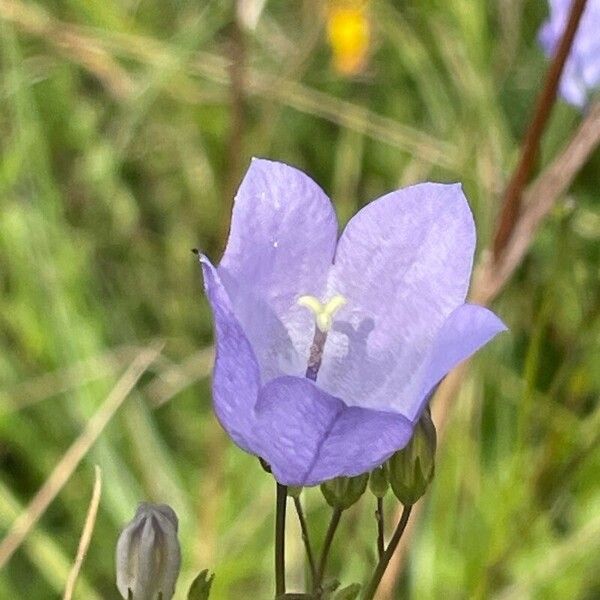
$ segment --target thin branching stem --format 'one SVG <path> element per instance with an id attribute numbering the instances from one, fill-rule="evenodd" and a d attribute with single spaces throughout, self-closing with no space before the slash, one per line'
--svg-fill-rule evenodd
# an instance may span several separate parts
<path id="1" fill-rule="evenodd" d="M 405 506 L 402 513 L 400 520 L 388 545 L 379 561 L 371 579 L 365 588 L 363 592 L 362 600 L 372 600 L 388 565 L 396 549 L 408 522 L 412 508 L 412 506 Z"/>
<path id="2" fill-rule="evenodd" d="M 332 543 L 342 515 L 342 510 L 338 508 L 334 508 L 332 514 L 328 529 L 326 534 L 317 572 L 313 585 L 313 591 L 317 594 L 323 581 L 323 580 Z"/>
<path id="3" fill-rule="evenodd" d="M 299 522 L 309 567 L 311 579 L 311 587 L 314 583 L 316 578 L 316 567 L 309 535 L 308 527 L 301 502 L 299 498 L 295 497 L 293 499 Z"/>

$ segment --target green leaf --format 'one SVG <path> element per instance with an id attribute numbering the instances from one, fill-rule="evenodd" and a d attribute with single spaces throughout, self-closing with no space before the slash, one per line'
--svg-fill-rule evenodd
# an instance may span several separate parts
<path id="1" fill-rule="evenodd" d="M 209 575 L 209 570 L 205 569 L 198 574 L 191 586 L 187 598 L 190 600 L 207 600 L 209 597 L 211 587 L 214 577 L 214 573 Z"/>

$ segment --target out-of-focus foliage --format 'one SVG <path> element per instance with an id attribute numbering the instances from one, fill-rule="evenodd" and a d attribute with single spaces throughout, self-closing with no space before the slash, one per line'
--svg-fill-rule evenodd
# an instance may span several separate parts
<path id="1" fill-rule="evenodd" d="M 100 405 L 138 349 L 162 337 L 166 348 L 0 575 L 0 598 L 44 599 L 59 596 L 74 557 L 91 490 L 95 462 L 103 468 L 104 491 L 93 540 L 78 586 L 78 598 L 114 598 L 114 549 L 118 533 L 140 500 L 169 503 L 179 515 L 183 562 L 177 597 L 182 597 L 203 567 L 216 571 L 211 598 L 271 597 L 274 484 L 255 460 L 235 448 L 220 429 L 210 409 L 209 380 L 211 322 L 191 248 L 199 245 L 217 260 L 228 228 L 231 199 L 251 154 L 287 161 L 309 172 L 333 196 L 342 224 L 367 200 L 399 186 L 425 180 L 462 181 L 476 217 L 480 249 L 489 242 L 502 188 L 516 159 L 519 142 L 547 63 L 534 36 L 547 11 L 544 1 L 374 0 L 368 3 L 369 49 L 353 77 L 336 70 L 326 31 L 331 2 L 244 2 L 237 15 L 228 2 L 176 0 L 1 0 L 0 5 L 0 287 L 0 532 L 5 532 Z M 512 329 L 480 353 L 458 399 L 437 456 L 435 478 L 425 499 L 426 509 L 398 586 L 403 598 L 496 598 L 591 599 L 600 596 L 600 295 L 599 155 L 595 155 L 541 231 L 526 260 L 494 308 Z M 331 559 L 333 574 L 345 584 L 363 580 L 375 562 L 375 499 L 367 494 L 343 516 Z M 582 116 L 559 102 L 544 140 L 539 165 L 544 165 L 569 136 Z M 314 539 L 321 542 L 330 511 L 316 489 L 302 493 Z M 304 577 L 302 546 L 295 517 L 290 513 L 288 559 L 290 589 Z M 390 493 L 385 498 L 388 517 L 395 503 Z"/>

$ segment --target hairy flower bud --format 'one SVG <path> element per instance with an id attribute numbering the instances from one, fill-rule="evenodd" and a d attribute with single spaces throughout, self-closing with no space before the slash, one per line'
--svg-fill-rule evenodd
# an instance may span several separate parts
<path id="1" fill-rule="evenodd" d="M 180 548 L 177 536 L 178 520 L 174 511 L 169 506 L 143 503 L 139 506 L 133 519 L 123 530 L 118 539 L 116 555 L 117 586 L 123 598 L 135 600 L 169 600 L 173 597 L 180 567 Z"/>
<path id="2" fill-rule="evenodd" d="M 327 502 L 333 508 L 344 510 L 348 508 L 358 501 L 365 491 L 368 481 L 369 475 L 366 473 L 355 477 L 339 477 L 325 482 L 320 486 L 321 491 Z"/>
<path id="3" fill-rule="evenodd" d="M 383 498 L 389 489 L 389 483 L 386 464 L 385 464 L 373 470 L 370 474 L 369 487 L 374 496 L 378 498 Z"/>
<path id="4" fill-rule="evenodd" d="M 434 475 L 434 471 L 436 444 L 436 431 L 428 411 L 424 411 L 414 431 L 413 437 L 405 448 L 395 453 L 388 461 L 389 479 L 393 492 L 403 505 L 408 506 L 414 504 L 425 492 Z"/>

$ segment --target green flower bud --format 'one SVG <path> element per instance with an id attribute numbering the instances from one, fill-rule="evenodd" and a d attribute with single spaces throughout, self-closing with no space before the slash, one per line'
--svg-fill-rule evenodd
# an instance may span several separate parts
<path id="1" fill-rule="evenodd" d="M 387 471 L 387 465 L 383 464 L 372 471 L 370 475 L 369 484 L 370 489 L 374 496 L 378 498 L 383 498 L 386 494 L 389 487 L 389 483 Z"/>
<path id="2" fill-rule="evenodd" d="M 303 490 L 303 486 L 288 486 L 287 491 L 289 497 L 295 498 L 299 498 Z"/>
<path id="3" fill-rule="evenodd" d="M 365 491 L 370 476 L 366 473 L 355 477 L 340 477 L 324 482 L 320 487 L 321 491 L 327 502 L 333 508 L 344 510 L 348 508 L 358 501 Z"/>
<path id="4" fill-rule="evenodd" d="M 137 600 L 169 600 L 173 597 L 180 567 L 180 548 L 177 535 L 178 521 L 176 514 L 169 506 L 141 503 L 138 508 L 133 520 L 125 527 L 119 537 L 116 550 L 116 569 L 117 587 L 123 598 Z"/>
<path id="5" fill-rule="evenodd" d="M 394 493 L 403 505 L 408 506 L 413 505 L 425 492 L 434 475 L 434 471 L 436 444 L 436 431 L 428 411 L 424 411 L 415 429 L 413 436 L 405 448 L 395 453 L 388 461 L 388 471 L 390 483 Z"/>

